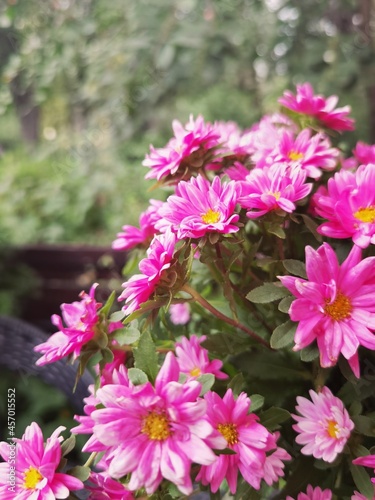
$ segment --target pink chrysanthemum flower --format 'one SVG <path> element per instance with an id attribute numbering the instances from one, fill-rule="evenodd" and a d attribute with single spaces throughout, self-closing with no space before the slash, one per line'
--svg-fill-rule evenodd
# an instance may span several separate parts
<path id="1" fill-rule="evenodd" d="M 358 161 L 360 165 L 361 164 L 365 165 L 370 163 L 375 164 L 375 145 L 369 145 L 361 141 L 358 141 L 354 150 L 353 151 L 355 157 Z"/>
<path id="2" fill-rule="evenodd" d="M 134 494 L 128 490 L 125 485 L 115 480 L 110 477 L 100 473 L 91 472 L 89 479 L 90 483 L 86 485 L 86 489 L 90 491 L 89 500 L 134 500 Z"/>
<path id="3" fill-rule="evenodd" d="M 328 489 L 323 490 L 319 487 L 314 488 L 313 486 L 309 485 L 307 487 L 306 493 L 299 493 L 296 500 L 331 500 L 332 498 L 332 490 Z M 287 495 L 286 500 L 294 500 L 292 497 L 288 496 Z"/>
<path id="4" fill-rule="evenodd" d="M 236 232 L 240 229 L 236 224 L 239 218 L 238 214 L 234 213 L 239 192 L 237 185 L 234 181 L 222 184 L 219 177 L 215 177 L 212 183 L 200 176 L 199 176 L 188 181 L 180 181 L 176 188 L 175 194 L 170 196 L 160 209 L 159 214 L 162 219 L 155 227 L 163 231 L 169 226 L 176 232 L 179 239 L 188 238 L 202 238 L 206 233 L 213 232 L 227 234 Z"/>
<path id="5" fill-rule="evenodd" d="M 98 311 L 102 304 L 97 302 L 94 297 L 96 288 L 99 284 L 95 283 L 91 288 L 88 294 L 84 292 L 80 293 L 81 301 L 61 305 L 62 317 L 54 314 L 51 318 L 52 323 L 60 330 L 54 334 L 44 343 L 38 345 L 33 349 L 36 352 L 45 354 L 37 360 L 36 364 L 40 366 L 54 362 L 67 356 L 72 354 L 74 358 L 78 357 L 83 346 L 93 339 L 96 333 L 96 329 L 99 319 Z"/>
<path id="6" fill-rule="evenodd" d="M 203 335 L 199 339 L 196 335 L 192 335 L 189 340 L 184 336 L 181 341 L 175 343 L 175 350 L 179 366 L 182 373 L 188 374 L 189 378 L 196 378 L 203 374 L 210 373 L 219 379 L 224 379 L 228 378 L 228 375 L 221 371 L 223 365 L 222 361 L 217 359 L 210 361 L 208 355 L 208 350 L 202 347 L 200 344 L 205 341 L 207 337 Z"/>
<path id="7" fill-rule="evenodd" d="M 122 309 L 127 316 L 137 309 L 152 296 L 163 277 L 163 273 L 171 267 L 176 241 L 176 236 L 168 229 L 163 235 L 156 235 L 153 239 L 147 252 L 147 257 L 139 262 L 139 269 L 142 274 L 133 275 L 130 279 L 123 284 L 124 290 L 118 300 L 125 300 L 126 304 Z"/>
<path id="8" fill-rule="evenodd" d="M 371 468 L 374 469 L 374 474 L 375 472 L 375 455 L 369 455 L 365 456 L 359 457 L 354 460 L 353 459 L 353 464 Z M 370 480 L 375 484 L 375 477 L 374 477 Z"/>
<path id="9" fill-rule="evenodd" d="M 122 228 L 123 232 L 118 233 L 116 240 L 113 241 L 112 248 L 116 250 L 128 250 L 139 245 L 144 245 L 148 246 L 153 237 L 158 232 L 155 228 L 155 224 L 159 218 L 158 211 L 163 202 L 159 200 L 152 200 L 151 198 L 149 208 L 145 211 L 141 213 L 139 220 L 139 228 L 129 225 L 124 225 Z"/>
<path id="10" fill-rule="evenodd" d="M 311 130 L 305 128 L 296 138 L 291 130 L 283 130 L 279 143 L 271 154 L 267 156 L 266 162 L 270 163 L 279 162 L 284 162 L 293 167 L 297 167 L 306 171 L 307 176 L 316 179 L 320 178 L 322 174 L 322 170 L 331 171 L 336 167 L 339 154 L 339 150 L 332 147 L 327 137 L 323 134 L 317 134 L 311 137 Z"/>
<path id="11" fill-rule="evenodd" d="M 205 158 L 210 151 L 218 145 L 219 135 L 211 124 L 205 123 L 201 115 L 195 121 L 191 115 L 189 122 L 183 127 L 180 122 L 174 120 L 172 126 L 173 126 L 174 136 L 164 148 L 155 148 L 150 145 L 150 153 L 143 162 L 143 165 L 151 169 L 145 176 L 146 179 L 160 179 L 171 176 L 184 177 L 189 168 L 198 169 L 204 166 Z"/>
<path id="12" fill-rule="evenodd" d="M 370 243 L 375 244 L 375 164 L 361 165 L 354 173 L 349 171 L 344 170 L 337 173 L 328 182 L 328 193 L 317 192 L 313 197 L 315 209 L 317 214 L 329 220 L 319 226 L 318 232 L 326 236 L 334 238 L 352 238 L 354 243 L 362 248 L 366 248 Z"/>
<path id="13" fill-rule="evenodd" d="M 70 491 L 83 489 L 84 485 L 79 479 L 64 473 L 56 472 L 62 456 L 61 445 L 63 438 L 60 434 L 66 428 L 61 426 L 44 443 L 42 431 L 34 421 L 26 430 L 21 439 L 14 439 L 15 445 L 15 451 L 11 442 L 0 442 L 0 454 L 6 463 L 0 463 L 0 496 L 2 500 L 43 500 L 64 499 L 68 498 Z M 14 477 L 16 485 L 10 485 L 9 481 L 10 477 Z"/>
<path id="14" fill-rule="evenodd" d="M 357 491 L 354 491 L 354 493 L 351 497 L 351 500 L 368 500 L 368 498 L 364 495 L 363 495 Z M 372 499 L 373 500 L 375 499 L 375 493 Z"/>
<path id="15" fill-rule="evenodd" d="M 325 242 L 317 251 L 310 246 L 306 246 L 306 271 L 308 280 L 290 276 L 278 276 L 282 283 L 297 299 L 292 302 L 289 312 L 291 319 L 299 322 L 295 336 L 295 345 L 294 350 L 299 350 L 309 345 L 316 339 L 320 353 L 320 362 L 322 367 L 335 366 L 340 353 L 347 359 L 354 373 L 359 377 L 359 370 L 357 349 L 361 345 L 371 350 L 375 350 L 375 335 L 371 330 L 375 330 L 375 304 L 373 296 L 374 270 L 375 257 L 371 257 L 361 260 L 361 251 L 355 245 L 346 259 L 340 266 L 335 251 Z"/>
<path id="16" fill-rule="evenodd" d="M 335 108 L 338 101 L 338 97 L 334 95 L 327 98 L 319 94 L 315 95 L 312 87 L 309 83 L 297 84 L 297 91 L 295 96 L 290 90 L 285 91 L 283 96 L 277 101 L 283 106 L 295 112 L 310 116 L 316 119 L 324 126 L 333 130 L 339 131 L 354 130 L 354 119 L 347 117 L 351 111 L 350 105 L 340 108 Z"/>
<path id="17" fill-rule="evenodd" d="M 245 480 L 256 489 L 260 488 L 262 478 L 270 485 L 275 477 L 284 476 L 282 460 L 290 460 L 290 456 L 287 452 L 276 446 L 276 439 L 266 428 L 257 422 L 258 418 L 255 414 L 249 414 L 250 400 L 245 393 L 241 393 L 236 401 L 230 388 L 222 400 L 215 392 L 209 392 L 204 396 L 207 403 L 207 415 L 212 425 L 224 436 L 228 447 L 237 453 L 230 455 L 223 454 L 218 456 L 216 461 L 211 465 L 201 467 L 196 480 L 210 486 L 212 492 L 216 492 L 225 478 L 232 494 L 236 493 L 238 472 L 240 472 Z M 277 453 L 277 460 L 269 460 Z"/>
<path id="18" fill-rule="evenodd" d="M 298 168 L 291 168 L 285 163 L 276 163 L 270 167 L 260 168 L 254 168 L 246 178 L 246 183 L 241 183 L 242 188 L 242 192 L 238 201 L 242 208 L 248 209 L 247 216 L 252 219 L 259 217 L 271 211 L 281 211 L 289 213 L 293 212 L 296 208 L 295 202 L 301 200 L 309 194 L 312 188 L 312 184 L 305 183 L 306 177 L 306 172 Z"/>
<path id="19" fill-rule="evenodd" d="M 183 325 L 187 324 L 190 320 L 191 315 L 190 314 L 190 307 L 188 303 L 177 303 L 175 304 L 171 304 L 169 308 L 170 318 L 171 322 L 175 325 Z"/>
<path id="20" fill-rule="evenodd" d="M 135 491 L 144 487 L 149 495 L 155 492 L 163 478 L 173 482 L 183 494 L 188 495 L 193 491 L 190 472 L 192 462 L 208 466 L 215 461 L 216 457 L 211 448 L 220 449 L 225 447 L 226 441 L 209 423 L 206 416 L 207 404 L 199 395 L 201 391 L 201 384 L 193 379 L 182 384 L 178 382 L 180 372 L 176 358 L 169 352 L 155 381 L 155 387 L 148 382 L 135 387 L 118 384 L 111 384 L 97 390 L 96 396 L 103 407 L 92 412 L 94 437 L 107 448 L 105 459 L 108 469 L 106 473 L 116 479 L 131 474 L 128 490 Z"/>
<path id="21" fill-rule="evenodd" d="M 318 459 L 322 459 L 327 462 L 331 463 L 336 459 L 337 455 L 343 451 L 344 447 L 347 442 L 354 427 L 354 423 L 350 420 L 349 415 L 341 400 L 333 395 L 328 387 L 323 387 L 321 392 L 317 393 L 310 389 L 309 393 L 312 401 L 302 397 L 297 397 L 297 403 L 296 410 L 302 416 L 296 415 L 292 415 L 297 424 L 293 425 L 293 428 L 298 434 L 295 441 L 299 444 L 304 445 L 301 450 L 302 454 L 307 455 L 311 455 Z"/>

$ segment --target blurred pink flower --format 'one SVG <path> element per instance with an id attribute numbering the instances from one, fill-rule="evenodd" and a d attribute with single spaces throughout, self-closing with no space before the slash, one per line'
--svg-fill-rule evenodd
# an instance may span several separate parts
<path id="1" fill-rule="evenodd" d="M 134 500 L 134 494 L 128 490 L 125 485 L 117 481 L 106 475 L 99 473 L 91 472 L 89 479 L 90 483 L 86 485 L 86 489 L 90 491 L 89 500 Z"/>
<path id="2" fill-rule="evenodd" d="M 368 500 L 368 496 L 367 498 L 365 495 L 363 495 L 357 491 L 354 491 L 354 493 L 351 497 L 351 500 Z M 373 495 L 372 500 L 374 500 L 375 498 L 375 493 L 374 496 Z"/>
<path id="3" fill-rule="evenodd" d="M 293 425 L 293 429 L 297 432 L 296 443 L 303 445 L 301 453 L 305 455 L 311 455 L 318 459 L 331 463 L 336 459 L 337 455 L 343 451 L 344 447 L 350 436 L 351 432 L 354 428 L 354 423 L 350 420 L 349 415 L 341 400 L 333 395 L 328 387 L 323 387 L 321 392 L 317 393 L 311 389 L 309 392 L 312 401 L 302 397 L 297 397 L 297 403 L 296 410 L 302 416 L 296 415 L 292 415 L 297 424 Z"/>
<path id="4" fill-rule="evenodd" d="M 320 487 L 313 488 L 310 484 L 309 486 L 308 484 L 306 493 L 299 493 L 296 500 L 331 500 L 332 498 L 332 491 L 329 489 L 322 490 Z M 292 497 L 288 496 L 287 495 L 286 500 L 294 500 Z"/>
<path id="5" fill-rule="evenodd" d="M 169 308 L 170 318 L 171 322 L 176 325 L 183 325 L 187 324 L 190 320 L 190 307 L 188 303 L 177 303 L 175 304 L 171 304 Z"/>
<path id="6" fill-rule="evenodd" d="M 37 423 L 33 422 L 26 429 L 21 439 L 14 439 L 16 448 L 15 455 L 11 453 L 11 442 L 0 442 L 0 454 L 6 463 L 0 463 L 0 496 L 2 500 L 43 500 L 64 499 L 68 498 L 70 491 L 83 489 L 84 485 L 80 480 L 70 475 L 56 471 L 62 457 L 61 444 L 63 437 L 59 435 L 66 428 L 61 426 L 52 433 L 45 444 L 42 432 Z M 10 486 L 9 479 L 14 474 L 10 474 L 11 466 L 15 468 L 15 487 Z"/>
<path id="7" fill-rule="evenodd" d="M 334 95 L 327 98 L 319 94 L 315 95 L 312 86 L 308 83 L 296 85 L 297 92 L 295 96 L 290 90 L 285 91 L 282 97 L 277 101 L 283 106 L 296 112 L 310 116 L 316 119 L 324 126 L 330 129 L 338 131 L 354 130 L 354 119 L 347 117 L 351 111 L 350 105 L 340 108 L 335 108 L 338 101 L 338 97 Z"/>
<path id="8" fill-rule="evenodd" d="M 117 384 L 111 384 L 97 390 L 96 397 L 103 407 L 92 412 L 90 416 L 93 421 L 92 427 L 95 438 L 106 447 L 105 462 L 108 467 L 106 473 L 116 479 L 131 474 L 128 489 L 135 491 L 144 487 L 149 495 L 155 492 L 163 478 L 172 482 L 184 495 L 189 495 L 193 489 L 190 474 L 190 469 L 193 462 L 205 465 L 212 463 L 217 459 L 211 448 L 220 449 L 225 447 L 225 439 L 211 426 L 206 417 L 206 402 L 199 397 L 202 387 L 199 382 L 192 380 L 182 384 L 178 382 L 180 371 L 175 356 L 169 352 L 156 378 L 154 387 L 150 382 L 136 386 Z"/>
<path id="9" fill-rule="evenodd" d="M 322 367 L 335 366 L 340 352 L 347 359 L 355 375 L 359 378 L 359 370 L 357 349 L 361 344 L 370 350 L 375 350 L 375 334 L 370 330 L 375 330 L 375 304 L 373 296 L 373 285 L 375 277 L 375 257 L 371 257 L 361 260 L 361 250 L 355 245 L 340 267 L 335 251 L 325 242 L 317 251 L 310 246 L 306 246 L 306 269 L 308 280 L 290 276 L 278 276 L 282 283 L 297 299 L 292 302 L 289 311 L 291 319 L 299 322 L 295 336 L 295 345 L 294 350 L 299 350 L 309 345 L 316 340 L 320 353 L 320 362 Z"/>
<path id="10" fill-rule="evenodd" d="M 272 435 L 266 428 L 257 422 L 258 418 L 255 414 L 249 414 L 250 400 L 245 393 L 241 393 L 235 401 L 231 388 L 229 389 L 222 400 L 218 394 L 210 391 L 204 397 L 207 402 L 207 415 L 212 425 L 224 436 L 228 448 L 232 449 L 237 454 L 221 454 L 213 464 L 202 466 L 195 480 L 201 481 L 203 485 L 210 485 L 211 492 L 216 492 L 225 478 L 232 494 L 236 493 L 238 470 L 244 478 L 254 489 L 259 489 L 262 478 L 270 485 L 277 478 L 284 475 L 282 460 L 290 460 L 290 455 L 276 445 L 276 436 Z M 274 454 L 276 459 L 272 459 Z"/>
<path id="11" fill-rule="evenodd" d="M 179 367 L 181 372 L 188 374 L 189 378 L 196 378 L 203 374 L 210 373 L 214 375 L 218 379 L 224 379 L 228 378 L 228 375 L 221 371 L 223 365 L 222 361 L 217 359 L 210 361 L 208 355 L 208 350 L 199 345 L 208 338 L 204 335 L 198 338 L 196 335 L 192 335 L 189 339 L 183 337 L 180 342 L 175 342 L 175 350 Z"/>
<path id="12" fill-rule="evenodd" d="M 333 178 L 328 180 L 328 192 L 317 192 L 313 197 L 314 204 L 316 213 L 329 220 L 318 227 L 318 232 L 326 236 L 334 238 L 352 238 L 354 243 L 362 248 L 366 248 L 370 243 L 375 244 L 375 164 L 361 165 L 355 172 L 343 170 L 335 174 Z"/>
<path id="13" fill-rule="evenodd" d="M 99 285 L 96 283 L 92 285 L 89 294 L 81 292 L 80 296 L 82 300 L 79 302 L 75 302 L 61 305 L 62 317 L 54 314 L 51 318 L 52 323 L 61 330 L 54 334 L 45 342 L 34 347 L 34 351 L 45 354 L 35 362 L 40 366 L 54 362 L 67 356 L 73 354 L 74 358 L 78 357 L 83 346 L 93 339 L 96 333 L 96 329 L 99 319 L 97 312 L 103 304 L 96 302 L 94 297 L 96 287 Z M 63 320 L 66 325 L 68 326 L 63 326 Z"/>
<path id="14" fill-rule="evenodd" d="M 296 208 L 295 202 L 300 200 L 309 194 L 312 188 L 312 184 L 305 182 L 307 173 L 300 169 L 290 167 L 285 163 L 277 163 L 269 167 L 259 168 L 253 169 L 246 178 L 246 182 L 241 182 L 242 191 L 238 201 L 242 208 L 248 209 L 247 216 L 252 219 L 262 216 L 269 212 L 277 210 L 289 213 L 293 212 Z"/>
<path id="15" fill-rule="evenodd" d="M 168 229 L 163 235 L 155 235 L 147 252 L 147 257 L 139 262 L 139 270 L 143 273 L 134 275 L 122 285 L 124 290 L 117 300 L 125 300 L 126 305 L 122 309 L 127 316 L 137 309 L 151 297 L 162 278 L 165 271 L 170 268 L 174 252 L 176 240 L 176 236 Z"/>
<path id="16" fill-rule="evenodd" d="M 177 232 L 178 239 L 189 238 L 202 238 L 206 233 L 213 232 L 227 234 L 236 232 L 240 229 L 236 224 L 240 216 L 234 212 L 239 192 L 236 182 L 232 181 L 222 184 L 220 178 L 216 176 L 211 183 L 200 175 L 187 181 L 180 181 L 176 188 L 175 194 L 170 196 L 159 211 L 161 219 L 155 226 L 163 232 L 169 225 L 173 231 Z"/>
<path id="17" fill-rule="evenodd" d="M 189 121 L 184 128 L 179 121 L 174 120 L 172 126 L 173 126 L 174 136 L 164 148 L 155 148 L 150 145 L 150 154 L 146 155 L 143 165 L 151 169 L 145 176 L 146 179 L 155 179 L 160 180 L 165 177 L 177 175 L 179 171 L 181 178 L 185 175 L 186 171 L 190 168 L 196 169 L 204 166 L 204 158 L 207 152 L 218 145 L 219 135 L 211 124 L 205 123 L 203 117 L 199 116 L 195 121 L 191 115 Z"/>
<path id="18" fill-rule="evenodd" d="M 266 159 L 267 163 L 285 162 L 292 167 L 297 167 L 306 171 L 307 176 L 316 179 L 320 178 L 322 174 L 322 170 L 331 171 L 336 167 L 339 155 L 339 150 L 331 147 L 329 140 L 324 134 L 316 134 L 311 137 L 312 133 L 310 129 L 303 129 L 297 137 L 289 130 L 284 130 L 281 135 L 279 142 L 271 154 Z"/>
<path id="19" fill-rule="evenodd" d="M 366 165 L 370 163 L 375 164 L 375 145 L 369 145 L 361 141 L 358 141 L 354 150 L 353 151 L 355 157 L 358 161 L 360 165 L 361 164 Z"/>
<path id="20" fill-rule="evenodd" d="M 359 457 L 353 460 L 353 464 L 361 466 L 368 467 L 372 469 L 374 469 L 374 474 L 375 472 L 375 455 L 369 455 L 365 456 Z M 375 484 L 375 477 L 374 477 L 370 480 Z"/>
<path id="21" fill-rule="evenodd" d="M 150 199 L 150 205 L 147 210 L 141 213 L 139 220 L 139 228 L 129 225 L 124 225 L 122 228 L 123 232 L 118 233 L 116 238 L 112 244 L 112 248 L 116 250 L 128 250 L 138 245 L 145 245 L 147 246 L 157 232 L 155 228 L 155 222 L 159 219 L 158 210 L 163 203 L 161 200 L 154 200 Z"/>

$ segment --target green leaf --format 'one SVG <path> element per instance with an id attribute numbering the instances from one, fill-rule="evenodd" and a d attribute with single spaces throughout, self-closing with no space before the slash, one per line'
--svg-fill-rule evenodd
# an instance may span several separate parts
<path id="1" fill-rule="evenodd" d="M 237 453 L 233 450 L 229 448 L 224 448 L 226 449 L 213 449 L 213 452 L 217 455 L 236 455 Z"/>
<path id="2" fill-rule="evenodd" d="M 247 294 L 246 298 L 250 301 L 256 303 L 269 303 L 280 299 L 290 294 L 290 292 L 284 287 L 276 285 L 272 283 L 266 283 L 252 290 Z"/>
<path id="3" fill-rule="evenodd" d="M 291 417 L 290 413 L 286 410 L 281 408 L 275 407 L 271 407 L 265 411 L 260 414 L 260 421 L 270 432 L 279 428 L 279 424 L 287 420 Z"/>
<path id="4" fill-rule="evenodd" d="M 110 317 L 110 321 L 113 322 L 119 322 L 123 320 L 124 316 L 125 316 L 123 311 L 117 311 L 113 313 L 112 313 Z"/>
<path id="5" fill-rule="evenodd" d="M 307 279 L 305 263 L 301 261 L 293 259 L 286 259 L 282 261 L 283 265 L 288 272 L 294 275 Z"/>
<path id="6" fill-rule="evenodd" d="M 297 325 L 294 321 L 288 320 L 288 321 L 276 327 L 271 336 L 270 344 L 273 349 L 280 349 L 288 346 L 293 344 L 294 340 L 294 336 L 296 331 Z"/>
<path id="7" fill-rule="evenodd" d="M 214 384 L 215 382 L 215 377 L 212 373 L 208 373 L 200 376 L 196 379 L 200 384 L 201 382 L 202 388 L 200 394 L 200 396 L 202 396 L 209 391 Z"/>
<path id="8" fill-rule="evenodd" d="M 301 361 L 306 362 L 311 362 L 317 358 L 319 357 L 319 350 L 316 344 L 312 344 L 300 350 L 300 355 Z"/>
<path id="9" fill-rule="evenodd" d="M 201 345 L 213 353 L 217 353 L 223 356 L 230 354 L 235 354 L 239 352 L 243 352 L 250 344 L 248 336 L 239 332 L 233 333 L 218 333 L 211 335 L 207 336 L 207 338 Z"/>
<path id="10" fill-rule="evenodd" d="M 293 296 L 286 296 L 288 297 L 284 297 L 280 302 L 278 306 L 279 311 L 285 313 L 289 313 L 289 310 L 292 303 L 295 299 L 295 297 Z"/>
<path id="11" fill-rule="evenodd" d="M 360 492 L 367 498 L 373 498 L 374 491 L 372 482 L 369 476 L 364 467 L 354 465 L 354 464 L 350 463 L 350 470 L 355 484 Z"/>
<path id="12" fill-rule="evenodd" d="M 308 216 L 304 214 L 300 214 L 306 226 L 314 236 L 318 242 L 322 242 L 323 240 L 322 235 L 320 235 L 317 231 L 318 224 L 312 219 Z"/>
<path id="13" fill-rule="evenodd" d="M 375 420 L 367 416 L 359 415 L 352 415 L 351 418 L 355 425 L 356 430 L 361 434 L 366 436 L 375 437 Z"/>
<path id="14" fill-rule="evenodd" d="M 113 304 L 116 297 L 116 293 L 117 292 L 113 291 L 102 308 L 100 309 L 99 314 L 103 315 L 104 317 L 108 317 L 110 310 L 111 309 Z"/>
<path id="15" fill-rule="evenodd" d="M 261 408 L 263 408 L 262 407 L 264 403 L 264 397 L 258 394 L 254 394 L 250 396 L 251 404 L 250 408 L 252 413 L 253 412 L 254 412 Z"/>
<path id="16" fill-rule="evenodd" d="M 141 334 L 138 328 L 138 321 L 134 321 L 127 325 L 125 327 L 115 331 L 110 337 L 114 339 L 118 342 L 120 346 L 125 345 L 130 345 L 138 341 L 141 335 Z"/>
<path id="17" fill-rule="evenodd" d="M 228 389 L 232 389 L 233 395 L 237 396 L 241 393 L 244 386 L 245 380 L 242 373 L 240 372 L 239 372 L 232 378 L 228 385 Z"/>
<path id="18" fill-rule="evenodd" d="M 84 482 L 85 481 L 89 478 L 90 474 L 91 471 L 89 467 L 81 466 L 76 466 L 71 469 L 67 471 L 68 474 L 79 479 Z"/>
<path id="19" fill-rule="evenodd" d="M 281 239 L 285 239 L 286 237 L 285 231 L 283 229 L 279 224 L 275 223 L 276 224 L 271 224 L 266 228 L 268 233 L 274 234 L 275 235 L 279 238 Z"/>
<path id="20" fill-rule="evenodd" d="M 65 439 L 61 446 L 62 456 L 64 456 L 71 452 L 74 448 L 76 443 L 76 439 L 75 435 L 70 435 L 69 438 Z"/>
<path id="21" fill-rule="evenodd" d="M 145 372 L 137 368 L 130 368 L 128 371 L 129 380 L 136 386 L 139 385 L 144 384 L 148 382 L 148 378 Z"/>
<path id="22" fill-rule="evenodd" d="M 158 358 L 155 346 L 150 333 L 146 330 L 140 337 L 137 349 L 134 349 L 135 367 L 145 372 L 147 375 L 150 381 L 154 381 L 158 372 Z"/>

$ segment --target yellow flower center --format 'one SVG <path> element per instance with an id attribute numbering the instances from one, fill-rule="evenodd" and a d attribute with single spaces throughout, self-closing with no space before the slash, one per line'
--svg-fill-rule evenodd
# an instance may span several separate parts
<path id="1" fill-rule="evenodd" d="M 352 310 L 352 306 L 349 298 L 344 295 L 340 292 L 338 292 L 336 298 L 333 303 L 329 303 L 329 299 L 326 299 L 326 304 L 324 308 L 324 312 L 331 317 L 334 321 L 340 321 L 349 317 Z"/>
<path id="2" fill-rule="evenodd" d="M 359 210 L 354 213 L 354 217 L 362 222 L 369 223 L 374 223 L 375 221 L 375 205 L 374 205 L 364 208 L 360 208 Z"/>
<path id="3" fill-rule="evenodd" d="M 199 367 L 195 367 L 191 370 L 190 371 L 190 375 L 194 377 L 197 377 L 201 375 L 201 371 Z"/>
<path id="4" fill-rule="evenodd" d="M 332 420 L 328 420 L 327 423 L 327 431 L 330 437 L 333 438 L 337 439 L 339 431 L 338 425 L 336 421 Z"/>
<path id="5" fill-rule="evenodd" d="M 278 201 L 280 199 L 281 193 L 278 191 L 274 192 L 269 192 L 269 194 L 275 197 L 276 201 Z"/>
<path id="6" fill-rule="evenodd" d="M 23 487 L 26 489 L 35 489 L 35 488 L 39 482 L 43 479 L 43 477 L 37 469 L 31 466 L 30 465 L 29 469 L 25 470 L 23 474 L 24 474 L 24 482 Z"/>
<path id="7" fill-rule="evenodd" d="M 304 154 L 300 152 L 294 151 L 296 150 L 291 150 L 288 155 L 288 158 L 292 161 L 297 161 L 303 158 L 304 156 Z"/>
<path id="8" fill-rule="evenodd" d="M 215 211 L 210 208 L 205 214 L 201 215 L 201 217 L 202 221 L 206 224 L 213 224 L 218 222 L 220 218 L 220 213 L 217 211 Z"/>
<path id="9" fill-rule="evenodd" d="M 147 435 L 150 439 L 154 440 L 163 441 L 171 436 L 171 431 L 168 418 L 164 413 L 150 412 L 144 419 L 142 428 L 141 432 Z"/>
<path id="10" fill-rule="evenodd" d="M 229 424 L 218 424 L 218 428 L 217 426 L 218 431 L 222 434 L 227 441 L 228 445 L 233 445 L 238 443 L 238 435 L 237 426 L 234 424 L 227 423 Z"/>

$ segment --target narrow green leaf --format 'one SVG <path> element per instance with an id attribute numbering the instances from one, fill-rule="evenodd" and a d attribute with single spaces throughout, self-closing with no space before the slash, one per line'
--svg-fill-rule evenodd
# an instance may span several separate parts
<path id="1" fill-rule="evenodd" d="M 256 303 L 267 303 L 275 301 L 285 297 L 291 293 L 285 288 L 286 287 L 278 286 L 272 283 L 266 283 L 252 290 L 247 294 L 246 298 L 250 301 Z"/>
<path id="2" fill-rule="evenodd" d="M 198 376 L 196 380 L 201 383 L 202 387 L 201 391 L 200 396 L 202 396 L 209 391 L 214 384 L 215 382 L 215 377 L 212 373 L 209 373 Z"/>
<path id="3" fill-rule="evenodd" d="M 264 397 L 258 394 L 254 394 L 250 396 L 251 404 L 250 408 L 251 412 L 254 412 L 258 410 L 263 407 L 264 401 Z"/>
<path id="4" fill-rule="evenodd" d="M 375 437 L 375 420 L 367 416 L 361 415 L 352 415 L 351 418 L 355 425 L 356 430 L 361 434 L 366 436 Z"/>
<path id="5" fill-rule="evenodd" d="M 217 455 L 233 455 L 238 454 L 235 451 L 229 448 L 224 448 L 226 449 L 213 449 L 213 452 Z"/>
<path id="6" fill-rule="evenodd" d="M 287 410 L 280 408 L 275 407 L 271 407 L 265 411 L 260 414 L 260 422 L 270 431 L 276 430 L 282 422 L 288 420 L 291 416 Z"/>
<path id="7" fill-rule="evenodd" d="M 158 358 L 155 346 L 150 333 L 146 330 L 140 337 L 137 349 L 134 349 L 135 367 L 145 372 L 147 375 L 150 381 L 154 381 L 158 372 Z"/>
<path id="8" fill-rule="evenodd" d="M 129 380 L 136 386 L 139 385 L 144 384 L 148 382 L 148 378 L 145 372 L 137 368 L 130 368 L 128 371 Z"/>
<path id="9" fill-rule="evenodd" d="M 108 316 L 113 304 L 116 297 L 116 293 L 114 290 L 109 297 L 106 302 L 100 310 L 99 312 L 102 316 L 107 317 L 109 317 Z"/>
<path id="10" fill-rule="evenodd" d="M 319 357 L 319 351 L 318 347 L 314 344 L 312 344 L 300 350 L 300 356 L 302 361 L 305 362 L 311 362 L 317 358 Z"/>
<path id="11" fill-rule="evenodd" d="M 322 235 L 320 235 L 317 231 L 318 224 L 312 219 L 308 216 L 304 214 L 300 214 L 306 226 L 314 236 L 318 242 L 322 242 L 323 240 Z"/>
<path id="12" fill-rule="evenodd" d="M 294 275 L 307 279 L 305 263 L 301 261 L 293 259 L 286 259 L 282 261 L 283 265 L 288 272 Z"/>
<path id="13" fill-rule="evenodd" d="M 372 482 L 369 476 L 364 467 L 358 466 L 351 463 L 350 466 L 350 470 L 355 484 L 360 492 L 367 498 L 373 498 L 374 491 Z"/>
<path id="14" fill-rule="evenodd" d="M 245 381 L 242 373 L 240 372 L 239 372 L 232 378 L 228 385 L 228 389 L 232 389 L 233 395 L 238 396 L 242 390 L 244 386 Z"/>
<path id="15" fill-rule="evenodd" d="M 124 316 L 125 316 L 123 311 L 117 311 L 113 313 L 112 313 L 110 317 L 110 321 L 113 322 L 119 322 L 123 320 Z"/>
<path id="16" fill-rule="evenodd" d="M 271 224 L 266 228 L 268 233 L 274 234 L 276 236 L 281 239 L 285 239 L 286 237 L 285 231 L 283 229 L 279 224 Z"/>
<path id="17" fill-rule="evenodd" d="M 66 439 L 64 441 L 61 445 L 62 456 L 64 456 L 74 449 L 76 443 L 76 439 L 75 435 L 72 434 Z"/>
<path id="18" fill-rule="evenodd" d="M 271 336 L 270 344 L 273 349 L 280 349 L 292 345 L 294 342 L 294 337 L 297 327 L 297 323 L 288 320 L 288 321 L 276 327 Z"/>
<path id="19" fill-rule="evenodd" d="M 286 296 L 288 297 L 284 297 L 280 302 L 278 306 L 279 311 L 283 312 L 284 313 L 288 313 L 291 305 L 295 298 L 294 296 Z"/>
<path id="20" fill-rule="evenodd" d="M 81 466 L 76 466 L 71 469 L 67 471 L 68 474 L 79 479 L 84 482 L 85 481 L 89 478 L 90 474 L 91 471 L 89 467 Z"/>

